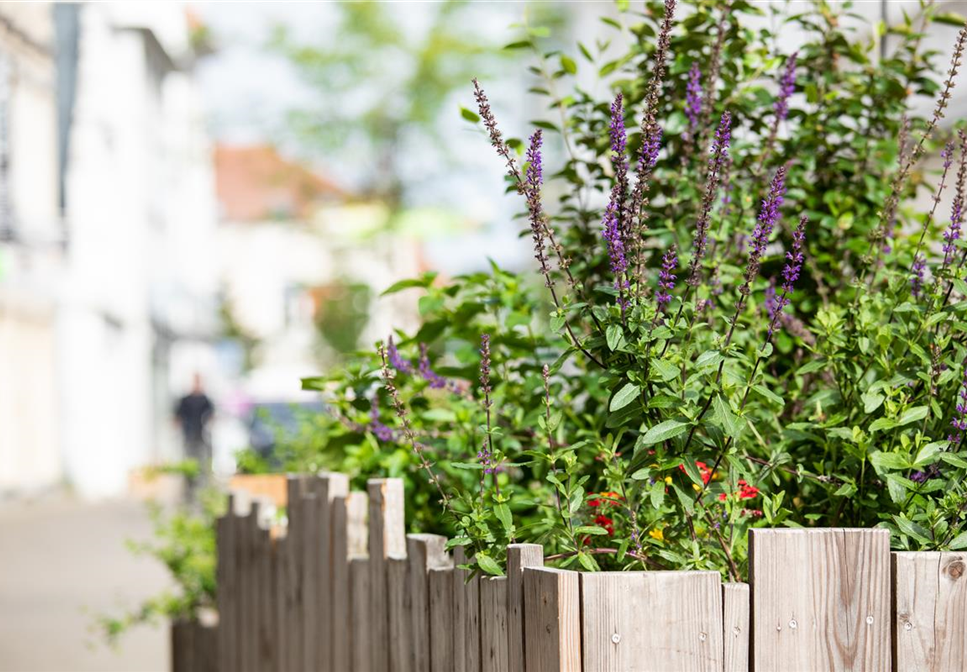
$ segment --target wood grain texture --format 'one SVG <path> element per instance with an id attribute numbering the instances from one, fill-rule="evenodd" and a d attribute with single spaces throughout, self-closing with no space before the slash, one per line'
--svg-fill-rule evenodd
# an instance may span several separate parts
<path id="1" fill-rule="evenodd" d="M 350 562 L 353 557 L 364 557 L 367 551 L 368 535 L 366 523 L 367 496 L 363 493 L 349 493 L 344 497 L 335 496 L 332 501 L 332 578 L 333 588 L 331 604 L 327 610 L 332 616 L 333 629 L 331 653 L 332 671 L 339 672 L 352 669 L 352 609 L 350 575 Z M 355 546 L 350 547 L 350 536 Z"/>
<path id="2" fill-rule="evenodd" d="M 723 615 L 720 575 L 715 572 L 663 572 L 614 572 L 581 574 L 582 647 L 584 669 L 605 672 L 721 672 L 723 663 L 722 621 Z"/>
<path id="3" fill-rule="evenodd" d="M 260 505 L 259 501 L 252 501 L 248 515 L 240 519 L 241 529 L 240 535 L 239 591 L 241 599 L 239 615 L 241 625 L 240 672 L 258 672 L 258 619 L 258 596 L 257 539 L 259 530 L 258 519 Z"/>
<path id="4" fill-rule="evenodd" d="M 387 573 L 387 558 L 391 556 L 402 557 L 406 552 L 403 491 L 402 479 L 370 479 L 367 483 L 369 498 L 369 565 L 370 579 L 371 629 L 373 641 L 385 644 L 371 648 L 371 663 L 373 672 L 390 672 L 388 639 L 390 630 L 389 621 Z"/>
<path id="5" fill-rule="evenodd" d="M 894 617 L 894 669 L 906 672 L 961 672 L 967 668 L 967 553 L 959 552 L 892 553 L 895 606 Z"/>
<path id="6" fill-rule="evenodd" d="M 430 653 L 430 672 L 453 672 L 455 667 L 454 656 L 454 634 L 455 626 L 453 612 L 453 587 L 454 573 L 452 567 L 430 569 L 428 573 Z"/>
<path id="7" fill-rule="evenodd" d="M 338 672 L 333 663 L 334 633 L 338 630 L 345 637 L 345 628 L 338 628 L 336 624 L 337 615 L 347 613 L 344 603 L 340 605 L 344 610 L 340 612 L 335 610 L 335 596 L 334 581 L 337 558 L 334 548 L 335 537 L 334 524 L 334 514 L 335 502 L 338 497 L 343 507 L 349 490 L 349 479 L 344 474 L 326 473 L 320 476 L 318 494 L 320 501 L 320 559 L 318 591 L 317 601 L 320 606 L 318 615 L 319 623 L 319 656 L 317 672 Z M 346 563 L 345 546 L 341 539 L 342 564 Z"/>
<path id="8" fill-rule="evenodd" d="M 375 646 L 385 646 L 385 642 L 375 642 L 372 638 L 370 623 L 369 582 L 368 558 L 353 558 L 350 563 L 350 587 L 352 612 L 351 617 L 352 643 L 351 660 L 351 672 L 371 672 L 370 651 Z"/>
<path id="9" fill-rule="evenodd" d="M 279 672 L 285 672 L 290 668 L 287 661 L 286 636 L 288 627 L 285 597 L 286 592 L 285 583 L 286 578 L 285 571 L 287 560 L 287 537 L 283 535 L 272 540 L 273 546 L 272 571 L 274 576 L 273 583 L 274 589 L 273 606 L 275 610 L 275 643 L 274 647 L 275 669 Z"/>
<path id="10" fill-rule="evenodd" d="M 468 563 L 464 548 L 458 547 L 453 551 L 454 573 L 454 626 L 455 672 L 480 672 L 480 633 L 479 610 L 479 578 L 470 579 L 470 571 L 458 567 Z"/>
<path id="11" fill-rule="evenodd" d="M 582 667 L 581 644 L 581 624 L 579 576 L 577 572 L 539 567 L 528 567 L 523 570 L 522 576 L 524 603 L 524 636 L 525 668 L 527 672 L 581 672 Z"/>
<path id="12" fill-rule="evenodd" d="M 304 637 L 303 626 L 303 580 L 302 565 L 304 557 L 304 541 L 302 521 L 304 482 L 304 477 L 290 474 L 287 479 L 287 546 L 285 576 L 285 591 L 284 599 L 286 607 L 285 654 L 287 671 L 300 669 L 304 663 L 303 646 Z"/>
<path id="13" fill-rule="evenodd" d="M 407 558 L 389 557 L 387 561 L 388 607 L 390 614 L 389 624 L 390 630 L 388 643 L 391 669 L 395 672 L 413 672 L 412 666 L 413 662 L 411 623 L 412 614 L 411 593 L 409 582 L 409 562 Z"/>
<path id="14" fill-rule="evenodd" d="M 430 626 L 428 572 L 435 568 L 443 568 L 449 566 L 449 560 L 444 550 L 446 540 L 443 536 L 428 534 L 406 534 L 408 570 L 408 588 L 410 595 L 410 625 L 412 658 L 409 668 L 415 672 L 428 672 L 430 668 Z"/>
<path id="15" fill-rule="evenodd" d="M 302 663 L 300 669 L 307 670 L 316 670 L 319 665 L 320 654 L 319 645 L 319 611 L 318 592 L 320 552 L 320 501 L 318 495 L 314 490 L 314 478 L 310 477 L 307 481 L 308 488 L 313 490 L 302 495 L 298 528 L 301 535 L 300 545 L 302 556 L 300 565 L 301 571 L 302 601 L 301 605 Z"/>
<path id="16" fill-rule="evenodd" d="M 727 583 L 722 585 L 723 599 L 724 672 L 748 672 L 749 668 L 750 633 L 750 592 L 748 584 L 742 583 Z"/>
<path id="17" fill-rule="evenodd" d="M 753 669 L 757 672 L 804 670 L 879 672 L 890 668 L 891 648 L 889 531 L 881 529 L 757 529 L 750 531 L 750 577 L 752 604 Z"/>
<path id="18" fill-rule="evenodd" d="M 277 588 L 275 584 L 275 578 L 273 562 L 273 542 L 270 536 L 270 531 L 261 527 L 257 530 L 256 545 L 256 570 L 258 574 L 258 639 L 257 643 L 258 653 L 258 669 L 262 672 L 278 672 L 276 651 L 278 630 L 276 624 L 277 613 L 276 604 Z"/>
<path id="19" fill-rule="evenodd" d="M 510 544 L 507 548 L 507 559 L 508 611 L 509 664 L 511 672 L 524 672 L 524 662 L 525 658 L 524 643 L 525 617 L 524 612 L 523 573 L 524 567 L 543 567 L 543 547 L 538 544 Z"/>
<path id="20" fill-rule="evenodd" d="M 480 577 L 481 668 L 482 672 L 509 672 L 508 600 L 507 577 Z"/>
<path id="21" fill-rule="evenodd" d="M 470 579 L 470 570 L 460 569 L 460 565 L 468 564 L 466 552 L 462 546 L 457 546 L 453 551 L 453 638 L 454 660 L 453 669 L 457 672 L 480 672 L 480 605 L 479 578 Z"/>
<path id="22" fill-rule="evenodd" d="M 226 670 L 239 669 L 236 653 L 237 641 L 237 593 L 236 578 L 237 566 L 235 546 L 236 540 L 233 509 L 234 505 L 233 496 L 229 494 L 229 503 L 226 515 L 218 519 L 216 526 L 217 559 L 216 574 L 218 588 L 217 601 L 219 616 L 218 642 L 219 656 Z"/>

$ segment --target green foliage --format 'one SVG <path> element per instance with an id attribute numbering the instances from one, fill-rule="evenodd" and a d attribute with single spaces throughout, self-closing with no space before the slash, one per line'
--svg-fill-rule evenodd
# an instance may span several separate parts
<path id="1" fill-rule="evenodd" d="M 110 645 L 116 645 L 120 637 L 132 627 L 143 624 L 154 624 L 180 618 L 194 618 L 202 608 L 215 608 L 216 590 L 216 560 L 215 519 L 225 513 L 226 497 L 213 489 L 200 492 L 201 507 L 197 512 L 185 509 L 167 513 L 159 504 L 149 504 L 149 510 L 154 526 L 154 538 L 150 542 L 128 541 L 128 548 L 137 555 L 150 557 L 161 563 L 167 568 L 176 587 L 146 600 L 135 609 L 119 616 L 101 615 L 96 617 L 95 627 Z"/>

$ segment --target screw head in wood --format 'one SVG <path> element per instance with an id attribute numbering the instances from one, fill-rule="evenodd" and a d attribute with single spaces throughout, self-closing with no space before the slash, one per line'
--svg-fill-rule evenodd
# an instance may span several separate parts
<path id="1" fill-rule="evenodd" d="M 798 625 L 797 621 L 794 619 L 789 622 L 789 626 L 791 629 L 795 629 L 799 626 Z"/>
<path id="2" fill-rule="evenodd" d="M 874 621 L 874 617 L 872 615 L 868 615 L 870 616 L 867 616 L 866 621 L 867 625 L 873 625 Z"/>
<path id="3" fill-rule="evenodd" d="M 621 638 L 620 634 L 616 633 L 612 635 L 611 640 L 614 644 L 618 644 L 620 642 Z"/>

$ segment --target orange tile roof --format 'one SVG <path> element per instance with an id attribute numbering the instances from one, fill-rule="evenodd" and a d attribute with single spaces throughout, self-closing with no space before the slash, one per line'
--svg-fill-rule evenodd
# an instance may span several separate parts
<path id="1" fill-rule="evenodd" d="M 239 222 L 272 219 L 304 219 L 310 216 L 314 205 L 321 200 L 343 197 L 344 193 L 336 184 L 320 176 L 304 166 L 282 158 L 273 146 L 267 145 L 235 146 L 216 145 L 214 153 L 217 195 L 221 209 L 221 220 Z"/>

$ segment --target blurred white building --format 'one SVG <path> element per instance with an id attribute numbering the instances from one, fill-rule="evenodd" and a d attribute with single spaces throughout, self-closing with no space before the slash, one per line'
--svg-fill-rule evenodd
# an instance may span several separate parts
<path id="1" fill-rule="evenodd" d="M 108 496 L 125 492 L 131 468 L 175 457 L 178 448 L 170 418 L 173 393 L 186 387 L 192 371 L 213 368 L 216 282 L 210 253 L 216 221 L 211 155 L 191 73 L 193 54 L 188 17 L 181 3 L 119 3 L 115 4 L 0 6 L 0 80 L 0 218 L 4 241 L 0 250 L 0 467 L 0 491 L 30 491 L 66 480 L 84 496 Z"/>

